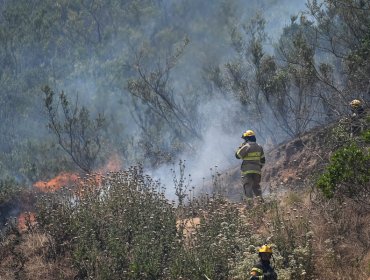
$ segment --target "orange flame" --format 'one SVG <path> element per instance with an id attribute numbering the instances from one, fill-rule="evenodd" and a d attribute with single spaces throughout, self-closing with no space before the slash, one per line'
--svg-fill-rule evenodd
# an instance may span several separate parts
<path id="1" fill-rule="evenodd" d="M 20 232 L 24 232 L 28 230 L 30 226 L 32 226 L 36 224 L 36 218 L 34 213 L 32 212 L 24 212 L 20 214 L 18 218 L 18 229 Z"/>
<path id="2" fill-rule="evenodd" d="M 81 183 L 80 178 L 77 173 L 73 173 L 61 172 L 58 176 L 48 181 L 39 181 L 34 184 L 36 188 L 43 192 L 53 192 L 60 189 L 61 187 L 66 186 L 73 184 Z M 112 155 L 105 166 L 99 169 L 90 176 L 89 177 L 88 181 L 95 184 L 100 185 L 102 180 L 102 174 L 110 171 L 112 172 L 119 171 L 122 166 L 122 162 L 117 155 Z"/>
<path id="3" fill-rule="evenodd" d="M 77 173 L 62 172 L 54 178 L 48 181 L 39 181 L 32 185 L 42 192 L 53 192 L 58 190 L 64 186 L 67 186 L 73 184 L 77 184 L 78 186 L 76 193 L 79 196 L 83 196 L 84 190 L 86 186 Z M 93 174 L 91 174 L 87 180 L 91 185 L 99 186 L 101 183 L 103 177 L 103 173 L 119 171 L 122 167 L 122 162 L 117 155 L 113 155 L 108 161 L 108 162 L 103 168 L 99 169 Z M 30 225 L 36 224 L 36 220 L 35 213 L 31 212 L 24 212 L 19 215 L 18 220 L 18 228 L 21 233 L 28 230 Z"/>
<path id="4" fill-rule="evenodd" d="M 102 184 L 102 181 L 105 173 L 110 172 L 116 172 L 122 169 L 122 162 L 117 155 L 112 155 L 105 166 L 99 169 L 92 173 L 89 177 L 87 181 L 96 185 L 99 186 Z"/>
<path id="5" fill-rule="evenodd" d="M 72 183 L 74 183 L 78 181 L 78 175 L 74 173 L 69 173 L 63 172 L 59 174 L 59 175 L 52 179 L 46 182 L 47 181 L 39 181 L 34 184 L 34 186 L 43 192 L 53 192 L 60 189 L 61 187 L 66 186 Z"/>
<path id="6" fill-rule="evenodd" d="M 112 155 L 108 161 L 108 163 L 102 168 L 98 170 L 99 173 L 114 172 L 116 172 L 122 169 L 122 164 L 123 166 L 121 159 L 116 155 Z"/>

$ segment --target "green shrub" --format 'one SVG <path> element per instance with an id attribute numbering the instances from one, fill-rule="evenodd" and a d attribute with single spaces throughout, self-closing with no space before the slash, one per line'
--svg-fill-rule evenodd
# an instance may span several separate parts
<path id="1" fill-rule="evenodd" d="M 366 130 L 362 135 L 363 140 L 364 138 L 365 143 L 370 144 L 370 130 Z"/>
<path id="2" fill-rule="evenodd" d="M 22 190 L 22 188 L 16 183 L 14 179 L 3 179 L 5 180 L 0 180 L 0 206 L 10 201 L 17 199 Z"/>
<path id="3" fill-rule="evenodd" d="M 277 266 L 279 275 L 285 275 L 283 279 L 291 279 L 300 280 L 311 279 L 314 275 L 314 255 L 312 245 L 313 235 L 309 212 L 306 209 L 303 202 L 293 202 L 292 204 L 285 207 L 281 207 L 276 202 L 272 204 L 271 213 L 271 223 L 269 227 L 271 234 L 271 241 L 276 245 L 277 257 Z M 291 199 L 292 195 L 287 198 Z"/>
<path id="4" fill-rule="evenodd" d="M 288 195 L 282 206 L 277 199 L 265 198 L 265 202 L 249 206 L 233 203 L 218 195 L 208 195 L 196 198 L 176 208 L 166 200 L 163 194 L 158 192 L 159 184 L 143 174 L 141 168 L 134 167 L 128 170 L 109 174 L 103 177 L 90 176 L 74 188 L 65 188 L 56 193 L 44 194 L 38 198 L 37 209 L 37 216 L 40 228 L 50 236 L 49 259 L 53 260 L 67 257 L 71 260 L 76 271 L 76 279 L 208 279 L 249 279 L 249 271 L 258 258 L 257 248 L 266 243 L 272 244 L 274 252 L 274 264 L 280 279 L 308 280 L 316 277 L 313 237 L 316 233 L 310 220 L 314 214 L 298 193 Z"/>
<path id="5" fill-rule="evenodd" d="M 335 152 L 328 165 L 325 172 L 317 179 L 317 186 L 324 194 L 328 198 L 332 198 L 337 193 L 354 199 L 360 201 L 369 194 L 370 168 L 370 155 L 368 151 L 355 144 L 348 145 L 350 146 L 339 149 Z"/>
<path id="6" fill-rule="evenodd" d="M 206 279 L 205 276 L 211 279 L 230 279 L 233 267 L 239 262 L 239 258 L 251 243 L 252 232 L 248 223 L 246 224 L 245 209 L 241 209 L 235 204 L 229 202 L 220 196 L 207 196 L 193 201 L 188 211 L 195 214 L 200 220 L 200 224 L 194 227 L 187 239 L 182 239 L 183 246 L 179 248 L 171 267 L 171 271 L 172 279 L 180 279 L 181 276 L 185 279 Z"/>
<path id="7" fill-rule="evenodd" d="M 166 272 L 166 268 L 172 253 L 171 249 L 176 237 L 176 220 L 173 205 L 168 203 L 162 193 L 157 192 L 158 184 L 142 174 L 141 168 L 136 167 L 124 172 L 113 173 L 106 177 L 97 180 L 92 176 L 79 185 L 77 196 L 73 189 L 65 189 L 58 193 L 44 195 L 38 199 L 38 221 L 43 230 L 52 236 L 55 241 L 51 256 L 56 257 L 64 255 L 68 252 L 72 255 L 73 262 L 78 271 L 77 279 L 161 279 Z"/>

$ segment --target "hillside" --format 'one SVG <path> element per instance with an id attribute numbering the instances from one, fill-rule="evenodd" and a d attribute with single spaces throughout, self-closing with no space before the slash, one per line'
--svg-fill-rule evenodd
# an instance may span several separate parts
<path id="1" fill-rule="evenodd" d="M 273 244 L 276 268 L 280 279 L 305 280 L 326 273 L 328 279 L 347 279 L 355 275 L 360 279 L 367 279 L 370 271 L 366 268 L 370 261 L 369 223 L 370 213 L 349 198 L 344 197 L 340 200 L 327 200 L 316 191 L 312 191 L 311 175 L 318 173 L 328 161 L 331 152 L 329 142 L 338 123 L 306 133 L 299 138 L 286 142 L 267 152 L 268 162 L 264 170 L 263 185 L 275 193 L 281 193 L 278 199 L 265 195 L 265 202 L 251 208 L 229 201 L 237 198 L 239 172 L 238 168 L 231 169 L 228 174 L 221 175 L 229 188 L 226 198 L 212 195 L 192 199 L 186 206 L 175 206 L 168 203 L 161 194 L 156 192 L 156 183 L 142 173 L 141 167 L 133 167 L 128 170 L 113 172 L 98 178 L 94 174 L 68 189 L 36 194 L 35 212 L 22 214 L 15 225 L 2 234 L 0 248 L 0 279 L 143 279 L 204 279 L 204 274 L 210 279 L 248 279 L 246 272 L 256 259 L 255 248 L 266 242 Z M 194 261 L 199 262 L 195 271 Z"/>
<path id="2" fill-rule="evenodd" d="M 154 0 L 16 0 L 0 0 L 0 280 L 68 279 L 85 280 L 249 280 L 248 272 L 258 259 L 256 249 L 264 244 L 271 244 L 274 251 L 274 264 L 280 280 L 343 279 L 367 279 L 370 275 L 370 15 L 370 1 L 356 0 Z M 262 171 L 263 200 L 245 199 L 241 186 L 240 161 L 233 156 L 240 132 L 251 128 L 265 149 L 266 163 Z"/>
<path id="3" fill-rule="evenodd" d="M 323 170 L 328 163 L 333 151 L 350 140 L 349 132 L 349 120 L 345 118 L 338 122 L 334 122 L 330 124 L 314 128 L 298 137 L 284 142 L 269 150 L 265 150 L 266 162 L 262 173 L 261 186 L 264 194 L 274 193 L 277 194 L 286 192 L 288 190 L 299 190 L 307 187 L 311 187 L 315 179 Z M 222 188 L 227 196 L 234 201 L 239 201 L 243 197 L 242 188 L 240 180 L 240 161 L 239 164 L 232 168 L 221 173 Z M 344 138 L 340 140 L 336 140 L 336 133 Z M 212 188 L 209 183 L 208 190 Z M 367 110 L 367 115 L 369 115 L 370 110 Z"/>

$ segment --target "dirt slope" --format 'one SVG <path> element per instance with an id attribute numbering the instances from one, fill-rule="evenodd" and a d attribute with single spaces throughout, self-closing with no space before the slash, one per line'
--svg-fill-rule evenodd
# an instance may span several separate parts
<path id="1" fill-rule="evenodd" d="M 314 129 L 297 138 L 287 141 L 270 150 L 265 151 L 266 157 L 266 163 L 263 169 L 261 185 L 264 193 L 275 192 L 279 192 L 288 188 L 298 188 L 306 186 L 309 181 L 313 179 L 315 175 L 321 170 L 328 161 L 330 156 L 329 135 L 333 127 L 333 125 L 323 127 Z M 227 196 L 236 202 L 242 198 L 242 187 L 240 181 L 240 168 L 241 160 L 237 165 L 226 172 L 222 174 L 223 183 Z"/>

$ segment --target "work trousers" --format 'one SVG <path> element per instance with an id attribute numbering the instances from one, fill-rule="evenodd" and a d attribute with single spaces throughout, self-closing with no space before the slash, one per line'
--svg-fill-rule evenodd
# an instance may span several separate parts
<path id="1" fill-rule="evenodd" d="M 261 176 L 260 174 L 250 173 L 252 174 L 248 174 L 242 175 L 242 182 L 245 196 L 248 198 L 253 198 L 253 194 L 262 198 L 262 193 L 260 185 L 261 180 Z"/>
<path id="2" fill-rule="evenodd" d="M 351 129 L 350 136 L 353 137 L 360 135 L 363 131 L 364 129 L 364 125 L 363 121 L 359 118 L 352 118 L 351 123 Z"/>

